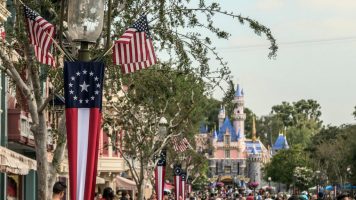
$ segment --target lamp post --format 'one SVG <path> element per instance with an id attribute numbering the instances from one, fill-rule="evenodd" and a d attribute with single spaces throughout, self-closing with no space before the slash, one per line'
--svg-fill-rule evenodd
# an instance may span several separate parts
<path id="1" fill-rule="evenodd" d="M 95 42 L 99 36 L 101 32 L 103 27 L 104 9 L 104 0 L 69 0 L 68 5 L 68 32 L 71 37 L 72 41 L 76 42 L 80 42 L 80 49 L 78 52 L 78 59 L 82 61 L 90 61 L 89 44 Z"/>
<path id="2" fill-rule="evenodd" d="M 162 140 L 166 137 L 167 133 L 167 129 L 168 123 L 167 119 L 165 117 L 161 117 L 159 121 L 159 139 Z"/>
<path id="3" fill-rule="evenodd" d="M 271 185 L 271 177 L 268 177 L 269 187 L 270 189 Z"/>
<path id="4" fill-rule="evenodd" d="M 317 187 L 317 195 L 319 193 L 320 187 L 320 183 L 319 185 L 320 181 L 320 173 L 321 173 L 319 170 L 315 171 L 316 175 L 316 177 L 317 185 L 316 183 Z"/>

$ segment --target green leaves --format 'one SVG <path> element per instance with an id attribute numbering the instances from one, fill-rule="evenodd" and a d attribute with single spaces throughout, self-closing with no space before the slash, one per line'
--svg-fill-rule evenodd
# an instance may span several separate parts
<path id="1" fill-rule="evenodd" d="M 264 169 L 266 173 L 265 178 L 267 181 L 267 177 L 271 177 L 273 181 L 279 182 L 290 185 L 294 182 L 294 171 L 297 167 L 301 167 L 308 166 L 308 157 L 306 153 L 304 152 L 302 147 L 297 145 L 297 146 L 287 150 L 282 150 L 272 157 L 272 159 L 270 163 L 268 163 Z"/>

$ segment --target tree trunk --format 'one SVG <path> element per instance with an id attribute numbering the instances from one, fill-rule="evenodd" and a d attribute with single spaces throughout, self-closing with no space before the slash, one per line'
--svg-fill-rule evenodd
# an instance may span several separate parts
<path id="1" fill-rule="evenodd" d="M 143 200 L 144 198 L 144 189 L 145 187 L 144 180 L 142 179 L 137 187 L 138 189 L 138 197 L 137 195 L 138 200 Z M 134 193 L 133 195 L 135 195 Z"/>
<path id="2" fill-rule="evenodd" d="M 57 173 L 58 173 L 60 169 L 60 165 L 63 159 L 65 150 L 66 148 L 66 128 L 65 123 L 66 121 L 65 114 L 63 114 L 59 123 L 58 130 L 58 136 L 56 144 L 56 148 L 53 153 L 53 156 L 52 163 L 49 163 L 49 167 L 48 171 L 49 175 L 48 178 L 48 182 L 47 199 L 51 199 L 52 197 L 52 189 L 57 177 Z"/>
<path id="3" fill-rule="evenodd" d="M 46 200 L 47 196 L 48 181 L 47 177 L 48 173 L 47 150 L 47 129 L 45 117 L 43 113 L 39 113 L 39 123 L 37 127 L 35 129 L 34 135 L 36 150 L 37 172 L 37 182 L 38 180 L 37 187 L 38 185 L 37 192 L 37 199 L 40 200 Z"/>

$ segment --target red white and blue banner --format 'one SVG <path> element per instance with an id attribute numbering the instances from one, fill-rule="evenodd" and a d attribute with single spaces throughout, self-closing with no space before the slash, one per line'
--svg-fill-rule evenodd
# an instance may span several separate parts
<path id="1" fill-rule="evenodd" d="M 174 178 L 175 194 L 175 199 L 178 200 L 184 200 L 181 193 L 181 176 L 182 170 L 180 165 L 176 165 L 174 168 Z"/>
<path id="2" fill-rule="evenodd" d="M 155 188 L 157 196 L 157 200 L 163 200 L 164 196 L 164 183 L 166 163 L 166 151 L 162 150 L 158 158 L 157 165 L 155 169 Z"/>
<path id="3" fill-rule="evenodd" d="M 186 183 L 187 173 L 183 171 L 182 170 L 181 177 L 181 181 L 180 194 L 182 195 L 182 199 L 185 200 L 186 196 Z"/>
<path id="4" fill-rule="evenodd" d="M 104 64 L 100 62 L 64 62 L 64 85 L 66 121 L 68 148 L 69 167 L 70 195 L 70 200 L 85 200 L 94 199 L 97 169 L 98 149 L 99 135 L 101 127 L 102 92 L 104 72 Z"/>

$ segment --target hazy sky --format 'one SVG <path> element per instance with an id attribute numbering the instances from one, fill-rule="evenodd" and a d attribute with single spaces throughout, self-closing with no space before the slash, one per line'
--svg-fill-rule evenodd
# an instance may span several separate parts
<path id="1" fill-rule="evenodd" d="M 293 102 L 302 99 L 316 99 L 322 106 L 322 119 L 326 124 L 339 125 L 345 123 L 355 123 L 352 114 L 356 102 L 356 0 L 225 0 L 219 1 L 223 9 L 229 10 L 255 19 L 270 28 L 279 45 L 278 57 L 273 61 L 267 58 L 269 44 L 265 37 L 259 37 L 246 25 L 241 25 L 230 18 L 221 16 L 216 18 L 218 24 L 232 34 L 230 41 L 214 40 L 215 44 L 220 52 L 228 62 L 235 80 L 243 84 L 247 107 L 251 108 L 257 115 L 265 115 L 269 113 L 273 105 L 279 104 L 283 101 Z M 222 92 L 216 92 L 216 97 L 222 96 Z"/>

